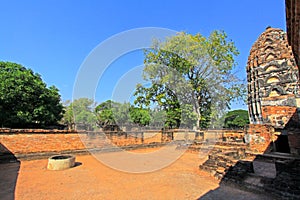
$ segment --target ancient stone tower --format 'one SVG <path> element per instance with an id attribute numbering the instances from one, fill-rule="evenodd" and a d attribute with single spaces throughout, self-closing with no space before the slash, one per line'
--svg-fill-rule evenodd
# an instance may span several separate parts
<path id="1" fill-rule="evenodd" d="M 251 124 L 267 124 L 271 125 L 275 128 L 283 129 L 288 123 L 292 123 L 296 112 L 299 93 L 299 71 L 291 48 L 288 43 L 286 33 L 280 29 L 272 28 L 268 27 L 259 37 L 252 47 L 248 58 L 247 67 L 248 91 L 248 105 L 250 121 Z"/>

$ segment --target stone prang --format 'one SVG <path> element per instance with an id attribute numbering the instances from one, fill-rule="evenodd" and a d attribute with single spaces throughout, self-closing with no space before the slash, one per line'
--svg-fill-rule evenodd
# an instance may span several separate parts
<path id="1" fill-rule="evenodd" d="M 248 58 L 247 67 L 248 91 L 248 105 L 250 121 L 251 124 L 267 124 L 280 129 L 284 128 L 292 120 L 297 108 L 299 92 L 299 72 L 293 53 L 291 46 L 289 46 L 286 33 L 283 30 L 274 28 L 268 27 L 259 37 L 252 47 Z"/>

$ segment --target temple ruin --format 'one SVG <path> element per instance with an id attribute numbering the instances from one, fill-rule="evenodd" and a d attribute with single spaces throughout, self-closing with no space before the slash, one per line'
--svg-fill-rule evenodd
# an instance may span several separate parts
<path id="1" fill-rule="evenodd" d="M 270 124 L 276 128 L 284 128 L 294 113 L 297 106 L 297 98 L 299 91 L 298 87 L 299 73 L 291 47 L 288 43 L 286 33 L 279 29 L 268 27 L 259 37 L 252 47 L 250 53 L 248 60 L 247 67 L 248 91 L 248 105 L 251 124 Z"/>
<path id="2" fill-rule="evenodd" d="M 286 0 L 286 15 L 287 33 L 280 29 L 269 27 L 261 34 L 253 45 L 251 49 L 247 64 L 248 96 L 248 105 L 250 124 L 248 131 L 251 139 L 249 145 L 263 153 L 274 152 L 290 153 L 294 155 L 300 155 L 300 105 L 299 74 L 300 34 L 299 30 L 300 12 L 300 5 L 299 1 L 293 0 Z"/>
<path id="3" fill-rule="evenodd" d="M 230 148 L 226 149 L 224 144 L 217 144 L 209 155 L 207 160 L 198 167 L 202 170 L 205 170 L 224 183 L 229 183 L 234 185 L 256 191 L 263 191 L 277 195 L 281 199 L 300 199 L 300 180 L 299 176 L 300 170 L 300 92 L 299 88 L 300 46 L 300 1 L 296 0 L 286 0 L 286 15 L 287 33 L 280 29 L 269 27 L 262 33 L 254 43 L 251 49 L 246 68 L 248 84 L 248 106 L 250 123 L 245 131 L 244 140 L 246 142 L 245 147 L 237 143 L 230 144 Z"/>
<path id="4" fill-rule="evenodd" d="M 300 135 L 297 133 L 291 132 L 292 129 L 299 128 L 299 119 L 298 108 L 300 107 L 299 72 L 292 48 L 288 42 L 287 35 L 283 30 L 275 28 L 268 27 L 259 37 L 252 47 L 248 58 L 247 67 L 248 93 L 248 106 L 250 121 L 252 125 L 267 125 L 273 128 L 268 137 L 263 138 L 266 145 L 273 141 L 274 143 L 272 150 L 287 153 L 300 154 L 299 147 L 292 144 L 291 138 L 294 138 L 295 134 Z M 257 130 L 262 128 L 257 126 Z"/>

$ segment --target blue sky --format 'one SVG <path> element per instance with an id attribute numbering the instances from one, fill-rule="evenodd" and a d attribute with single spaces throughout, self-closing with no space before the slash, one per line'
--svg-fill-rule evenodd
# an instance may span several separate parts
<path id="1" fill-rule="evenodd" d="M 199 33 L 207 37 L 212 30 L 224 30 L 235 43 L 241 54 L 237 58 L 238 65 L 237 70 L 239 75 L 243 80 L 246 76 L 245 67 L 251 46 L 268 25 L 285 30 L 285 13 L 284 0 L 212 0 L 208 1 L 200 0 L 153 0 L 149 1 L 143 0 L 114 1 L 86 0 L 28 0 L 24 1 L 0 0 L 0 19 L 1 28 L 0 35 L 0 60 L 16 62 L 32 69 L 41 75 L 43 79 L 49 86 L 54 85 L 59 88 L 63 100 L 72 99 L 73 86 L 78 72 L 85 59 L 96 46 L 110 37 L 121 32 L 132 29 L 146 27 L 160 27 L 180 31 L 185 31 L 192 34 Z M 96 95 L 96 100 L 100 102 L 110 98 L 114 83 L 128 70 L 142 64 L 143 60 L 142 53 L 138 51 L 124 55 L 112 64 L 107 73 L 112 73 L 102 80 L 105 87 L 98 89 Z"/>

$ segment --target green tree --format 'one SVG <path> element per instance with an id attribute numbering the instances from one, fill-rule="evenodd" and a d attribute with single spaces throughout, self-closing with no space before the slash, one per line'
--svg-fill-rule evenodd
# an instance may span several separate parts
<path id="1" fill-rule="evenodd" d="M 140 126 L 144 126 L 149 125 L 151 118 L 150 114 L 149 109 L 146 109 L 134 107 L 132 106 L 130 109 L 130 120 L 134 123 L 139 125 Z"/>
<path id="2" fill-rule="evenodd" d="M 65 109 L 65 113 L 63 118 L 63 122 L 67 125 L 69 129 L 78 129 L 78 126 L 83 129 L 88 130 L 94 130 L 96 127 L 96 116 L 94 112 L 95 103 L 93 100 L 86 98 L 78 98 L 80 99 L 75 99 L 72 103 L 68 102 L 66 103 L 67 105 Z"/>
<path id="3" fill-rule="evenodd" d="M 249 120 L 248 111 L 239 109 L 240 110 L 236 110 L 230 111 L 225 115 L 224 127 L 227 128 L 243 128 L 245 125 L 249 124 Z"/>
<path id="4" fill-rule="evenodd" d="M 44 127 L 50 125 L 56 125 L 62 117 L 63 111 L 63 107 L 58 89 L 54 86 L 47 88 L 46 84 L 42 81 L 41 76 L 30 69 L 27 69 L 22 65 L 10 62 L 0 62 L 0 122 L 1 126 L 18 128 L 39 127 Z"/>
<path id="5" fill-rule="evenodd" d="M 151 117 L 150 118 L 150 113 L 148 109 L 137 108 L 130 105 L 130 103 L 123 103 L 115 102 L 111 100 L 108 100 L 98 105 L 95 110 L 97 118 L 97 125 L 103 128 L 109 125 L 114 125 L 119 126 L 133 124 L 131 123 L 137 124 L 140 126 L 144 126 L 149 124 Z"/>
<path id="6" fill-rule="evenodd" d="M 125 124 L 130 124 L 130 107 L 131 107 L 130 103 L 122 103 L 114 102 L 113 107 L 112 109 L 115 121 L 118 126 L 127 125 Z"/>
<path id="7" fill-rule="evenodd" d="M 150 116 L 151 120 L 149 125 L 153 127 L 161 128 L 165 126 L 166 116 L 166 112 L 163 110 L 156 108 L 154 109 L 150 109 Z"/>
<path id="8" fill-rule="evenodd" d="M 182 109 L 184 106 L 180 104 L 174 92 L 168 88 L 166 88 L 162 85 L 153 83 L 152 87 L 146 88 L 138 84 L 136 89 L 135 94 L 137 97 L 134 103 L 142 109 L 144 107 L 149 108 L 152 104 L 153 102 L 157 104 L 158 108 L 163 110 L 165 119 L 164 122 L 164 127 L 172 128 L 176 128 L 180 126 L 182 113 Z"/>
<path id="9" fill-rule="evenodd" d="M 98 105 L 95 109 L 95 111 L 97 119 L 97 125 L 102 128 L 108 125 L 116 125 L 116 121 L 114 115 L 113 107 L 114 107 L 115 102 L 111 101 L 112 100 L 108 100 Z"/>
<path id="10" fill-rule="evenodd" d="M 148 106 L 155 102 L 169 113 L 169 117 L 174 117 L 170 120 L 172 125 L 178 126 L 182 123 L 183 115 L 183 111 L 187 105 L 191 105 L 193 112 L 196 116 L 195 125 L 199 128 L 206 128 L 209 126 L 211 119 L 218 116 L 227 109 L 229 109 L 231 101 L 244 96 L 245 90 L 244 84 L 232 73 L 235 64 L 234 57 L 239 54 L 233 42 L 227 39 L 226 33 L 222 31 L 213 31 L 210 36 L 206 38 L 199 34 L 193 35 L 182 32 L 174 36 L 169 38 L 164 42 L 154 41 L 152 48 L 145 51 L 145 59 L 144 80 L 152 82 L 150 87 L 138 85 L 135 93 L 136 97 L 135 103 L 140 106 Z"/>
<path id="11" fill-rule="evenodd" d="M 70 100 L 68 100 L 63 104 L 64 106 L 64 114 L 61 120 L 61 123 L 67 126 L 68 128 L 68 130 L 75 130 L 76 126 L 75 128 L 75 119 L 73 111 L 73 107 L 69 105 L 72 103 Z"/>

